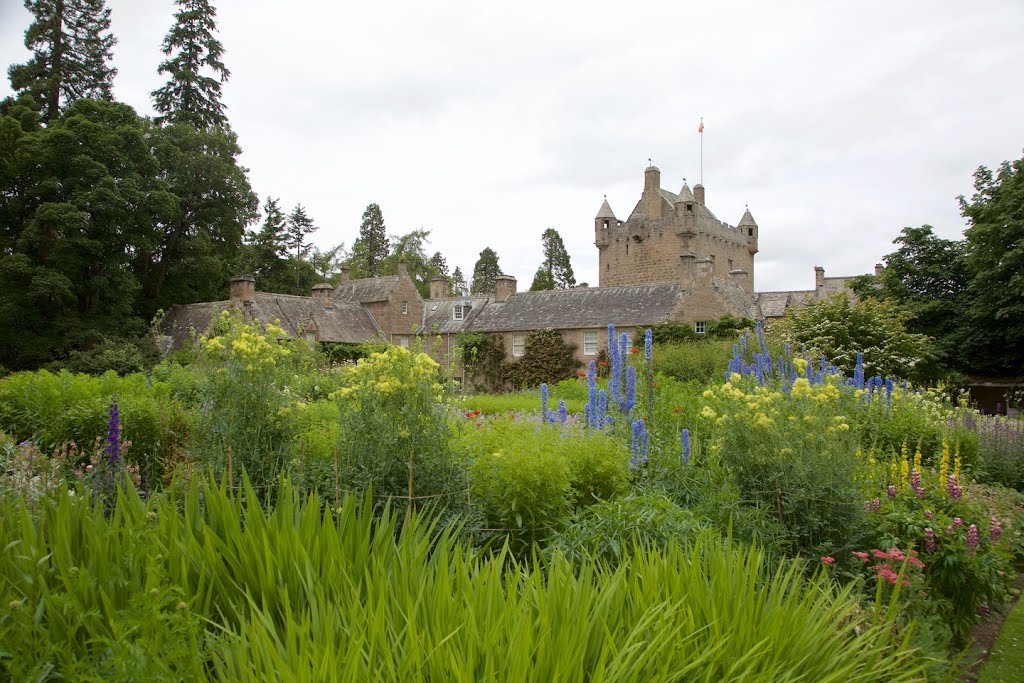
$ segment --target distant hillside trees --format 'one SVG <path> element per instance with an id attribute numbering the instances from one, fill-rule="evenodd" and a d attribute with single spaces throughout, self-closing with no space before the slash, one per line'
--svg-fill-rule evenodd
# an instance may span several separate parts
<path id="1" fill-rule="evenodd" d="M 25 34 L 25 46 L 33 53 L 28 63 L 9 66 L 8 73 L 12 88 L 16 93 L 28 95 L 35 103 L 44 122 L 50 122 L 76 100 L 86 98 L 111 100 L 113 79 L 117 71 L 109 64 L 116 39 L 110 32 L 110 11 L 103 0 L 25 0 L 25 5 L 34 19 Z"/>

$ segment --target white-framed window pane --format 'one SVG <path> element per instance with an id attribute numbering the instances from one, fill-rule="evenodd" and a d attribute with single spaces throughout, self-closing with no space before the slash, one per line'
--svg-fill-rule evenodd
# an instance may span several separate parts
<path id="1" fill-rule="evenodd" d="M 404 348 L 409 348 L 409 336 L 398 336 L 398 345 Z"/>
<path id="2" fill-rule="evenodd" d="M 697 334 L 706 334 L 706 321 L 695 321 L 695 330 Z"/>
<path id="3" fill-rule="evenodd" d="M 584 340 L 583 349 L 584 355 L 596 355 L 598 351 L 598 333 L 595 331 L 584 331 Z"/>
<path id="4" fill-rule="evenodd" d="M 463 320 L 463 306 L 460 304 L 456 304 L 453 309 L 453 320 Z"/>
<path id="5" fill-rule="evenodd" d="M 401 309 L 402 315 L 407 315 L 408 313 L 408 303 L 407 301 L 403 301 L 401 305 Z"/>
<path id="6" fill-rule="evenodd" d="M 520 357 L 524 354 L 525 344 L 525 334 L 512 334 L 512 353 L 513 357 Z"/>

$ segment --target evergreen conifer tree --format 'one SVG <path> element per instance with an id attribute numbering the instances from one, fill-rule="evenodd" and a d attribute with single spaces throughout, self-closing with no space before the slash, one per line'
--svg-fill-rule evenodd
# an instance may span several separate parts
<path id="1" fill-rule="evenodd" d="M 312 219 L 307 215 L 304 208 L 299 203 L 288 217 L 285 232 L 285 245 L 288 251 L 297 259 L 305 257 L 313 246 L 306 241 L 306 236 L 314 232 L 318 229 L 314 224 Z"/>
<path id="2" fill-rule="evenodd" d="M 188 124 L 200 130 L 213 126 L 227 127 L 227 118 L 221 98 L 221 87 L 231 74 L 222 61 L 223 45 L 214 37 L 216 11 L 210 0 L 175 0 L 179 8 L 175 16 L 175 22 L 163 41 L 162 51 L 169 58 L 159 65 L 159 74 L 169 73 L 170 79 L 166 85 L 152 92 L 154 107 L 159 114 L 156 118 L 157 123 Z"/>
<path id="3" fill-rule="evenodd" d="M 555 289 L 567 289 L 572 287 L 576 284 L 568 253 L 558 232 L 554 228 L 549 228 L 542 234 L 542 239 L 544 259 L 542 265 L 538 268 L 531 286 L 531 291 Z"/>
<path id="4" fill-rule="evenodd" d="M 25 64 L 9 66 L 8 73 L 12 87 L 16 92 L 27 94 L 40 106 L 42 119 L 46 122 L 53 120 L 71 103 L 82 98 L 112 100 L 112 81 L 117 69 L 109 65 L 116 39 L 110 32 L 110 10 L 105 7 L 105 0 L 25 0 L 25 7 L 32 13 L 34 20 L 25 33 L 25 46 L 33 52 L 32 58 Z"/>
<path id="5" fill-rule="evenodd" d="M 460 267 L 457 266 L 452 274 L 450 289 L 451 296 L 465 296 L 469 291 L 467 283 Z"/>
<path id="6" fill-rule="evenodd" d="M 471 293 L 495 293 L 495 280 L 501 273 L 498 261 L 498 257 L 495 251 L 488 247 L 481 251 L 478 259 L 474 267 L 471 288 Z"/>
<path id="7" fill-rule="evenodd" d="M 367 277 L 375 277 L 382 274 L 382 268 L 390 250 L 390 245 L 380 207 L 375 203 L 370 203 L 363 214 L 358 238 L 354 242 L 352 250 L 352 265 L 358 276 Z"/>

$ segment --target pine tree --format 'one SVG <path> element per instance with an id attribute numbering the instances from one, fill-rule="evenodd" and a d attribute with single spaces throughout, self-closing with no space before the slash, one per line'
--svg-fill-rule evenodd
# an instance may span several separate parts
<path id="1" fill-rule="evenodd" d="M 498 257 L 495 251 L 488 247 L 479 253 L 480 255 L 474 267 L 471 288 L 471 293 L 495 293 L 495 280 L 501 273 L 498 261 Z"/>
<path id="2" fill-rule="evenodd" d="M 269 257 L 281 258 L 285 256 L 288 250 L 288 229 L 287 219 L 280 207 L 278 198 L 268 197 L 263 208 L 265 218 L 259 232 L 254 236 L 252 243 L 261 247 L 265 254 Z"/>
<path id="3" fill-rule="evenodd" d="M 34 20 L 25 33 L 25 46 L 34 53 L 28 63 L 9 66 L 8 73 L 12 87 L 16 92 L 28 94 L 40 106 L 42 119 L 47 122 L 55 118 L 75 100 L 85 98 L 112 100 L 112 84 L 116 69 L 108 65 L 116 39 L 110 32 L 110 10 L 105 7 L 105 0 L 25 0 L 25 7 L 32 13 Z"/>
<path id="4" fill-rule="evenodd" d="M 452 275 L 450 287 L 450 294 L 453 296 L 466 296 L 469 292 L 468 286 L 460 267 L 457 266 L 453 272 Z"/>
<path id="5" fill-rule="evenodd" d="M 531 291 L 554 289 L 567 289 L 573 287 L 576 283 L 569 256 L 562 239 L 556 230 L 549 228 L 542 234 L 542 240 L 544 259 L 542 264 L 538 269 L 531 286 Z"/>
<path id="6" fill-rule="evenodd" d="M 307 215 L 304 208 L 299 203 L 288 217 L 285 232 L 285 245 L 288 251 L 297 259 L 305 257 L 313 246 L 306 241 L 306 236 L 314 232 L 318 229 L 314 224 L 312 219 Z"/>
<path id="7" fill-rule="evenodd" d="M 363 214 L 359 234 L 353 245 L 351 264 L 359 277 L 375 277 L 382 274 L 384 262 L 389 257 L 390 245 L 380 207 L 374 203 L 370 203 Z"/>
<path id="8" fill-rule="evenodd" d="M 163 41 L 162 52 L 169 57 L 158 67 L 159 74 L 170 73 L 170 79 L 166 85 L 151 93 L 158 114 L 157 123 L 188 124 L 198 129 L 204 129 L 212 126 L 227 127 L 227 118 L 221 98 L 221 85 L 229 79 L 230 73 L 222 61 L 223 46 L 214 36 L 216 11 L 210 0 L 176 0 L 179 9 L 175 16 L 175 22 Z"/>
<path id="9" fill-rule="evenodd" d="M 430 265 L 433 270 L 435 276 L 439 276 L 448 277 L 449 275 L 447 263 L 445 258 L 438 250 L 430 257 Z"/>

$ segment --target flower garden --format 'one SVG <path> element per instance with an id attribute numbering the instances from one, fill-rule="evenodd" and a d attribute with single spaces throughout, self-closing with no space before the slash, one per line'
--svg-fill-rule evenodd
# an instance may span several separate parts
<path id="1" fill-rule="evenodd" d="M 592 363 L 571 379 L 514 394 L 462 396 L 452 391 L 446 369 L 416 350 L 386 347 L 353 364 L 330 366 L 308 345 L 225 314 L 194 347 L 141 376 L 18 373 L 0 382 L 0 680 L 736 680 L 907 681 L 951 679 L 975 623 L 1008 602 L 1024 551 L 1024 427 L 1019 420 L 981 415 L 943 395 L 865 373 L 861 361 L 851 377 L 757 332 L 740 338 L 715 382 L 683 381 L 661 370 L 650 334 L 636 349 L 609 326 L 607 367 Z"/>

